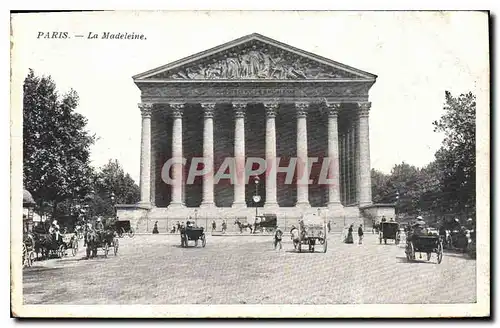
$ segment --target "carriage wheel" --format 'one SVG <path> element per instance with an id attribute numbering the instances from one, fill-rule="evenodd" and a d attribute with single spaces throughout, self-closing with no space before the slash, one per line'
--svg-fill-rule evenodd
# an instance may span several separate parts
<path id="1" fill-rule="evenodd" d="M 57 254 L 60 258 L 63 258 L 66 254 L 66 249 L 64 245 L 60 245 L 58 249 Z"/>
<path id="2" fill-rule="evenodd" d="M 206 238 L 204 233 L 202 236 L 202 247 L 205 247 L 206 245 Z"/>
<path id="3" fill-rule="evenodd" d="M 33 251 L 29 251 L 28 254 L 28 259 L 27 263 L 28 267 L 31 267 L 35 261 L 35 257 L 36 257 Z"/>
<path id="4" fill-rule="evenodd" d="M 72 249 L 72 256 L 76 256 L 78 249 L 78 240 L 74 240 L 73 242 Z"/>
<path id="5" fill-rule="evenodd" d="M 443 256 L 443 244 L 440 242 L 439 241 L 437 252 L 437 260 L 438 262 L 436 263 L 440 264 L 442 260 Z"/>
<path id="6" fill-rule="evenodd" d="M 123 228 L 120 228 L 118 231 L 118 237 L 121 238 L 122 238 L 125 232 Z"/>
<path id="7" fill-rule="evenodd" d="M 107 257 L 109 250 L 109 246 L 107 242 L 105 242 L 104 247 L 104 253 L 105 257 Z"/>
<path id="8" fill-rule="evenodd" d="M 133 228 L 131 226 L 130 229 L 128 233 L 128 235 L 130 238 L 134 237 L 135 232 Z"/>
<path id="9" fill-rule="evenodd" d="M 119 240 L 118 238 L 114 238 L 113 242 L 114 250 L 114 255 L 116 256 L 118 252 L 119 246 Z"/>
<path id="10" fill-rule="evenodd" d="M 327 241 L 328 240 L 324 239 L 323 249 L 323 253 L 326 253 L 327 251 Z"/>
<path id="11" fill-rule="evenodd" d="M 27 248 L 24 242 L 23 241 L 22 248 L 22 265 L 24 266 L 26 264 L 27 260 Z"/>

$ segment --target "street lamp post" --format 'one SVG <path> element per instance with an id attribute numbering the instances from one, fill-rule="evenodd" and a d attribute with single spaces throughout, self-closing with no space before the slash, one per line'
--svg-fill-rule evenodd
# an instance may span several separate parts
<path id="1" fill-rule="evenodd" d="M 111 192 L 110 194 L 110 198 L 113 208 L 113 212 L 115 220 L 117 216 L 116 204 L 116 200 L 114 192 Z"/>
<path id="2" fill-rule="evenodd" d="M 253 200 L 255 204 L 255 215 L 256 219 L 258 215 L 258 204 L 261 200 L 261 197 L 258 192 L 258 187 L 260 182 L 260 178 L 257 176 L 256 175 L 254 179 L 255 189 L 255 193 L 253 197 Z"/>
<path id="3" fill-rule="evenodd" d="M 399 195 L 399 190 L 396 190 L 395 199 L 396 197 L 395 210 L 395 222 L 398 218 L 398 211 L 399 201 L 400 193 Z"/>

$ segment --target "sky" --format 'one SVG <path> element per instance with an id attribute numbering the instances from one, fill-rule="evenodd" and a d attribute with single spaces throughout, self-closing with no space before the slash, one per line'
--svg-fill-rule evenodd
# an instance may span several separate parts
<path id="1" fill-rule="evenodd" d="M 80 99 L 78 111 L 88 119 L 88 129 L 98 137 L 91 154 L 93 166 L 99 167 L 107 163 L 109 159 L 118 159 L 126 171 L 138 182 L 140 157 L 141 115 L 137 105 L 140 101 L 140 93 L 131 76 L 252 33 L 258 33 L 295 47 L 377 75 L 377 81 L 370 91 L 370 144 L 372 168 L 388 173 L 394 165 L 403 162 L 422 167 L 432 161 L 443 136 L 433 131 L 432 122 L 439 119 L 443 112 L 444 94 L 446 89 L 456 95 L 470 91 L 476 94 L 489 78 L 487 15 L 476 12 L 202 12 L 151 12 L 66 13 L 20 14 L 13 16 L 11 46 L 13 107 L 22 96 L 22 82 L 30 67 L 39 75 L 51 75 L 62 94 L 72 88 L 78 92 Z M 101 34 L 105 32 L 133 32 L 146 35 L 146 40 L 109 40 L 74 38 L 75 33 L 87 36 L 91 32 Z M 40 32 L 68 32 L 70 38 L 62 39 L 37 38 Z"/>

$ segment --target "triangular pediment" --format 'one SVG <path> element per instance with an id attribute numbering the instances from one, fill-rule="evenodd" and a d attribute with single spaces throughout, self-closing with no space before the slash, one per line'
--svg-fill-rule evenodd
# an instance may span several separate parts
<path id="1" fill-rule="evenodd" d="M 134 76 L 135 82 L 153 80 L 354 80 L 376 80 L 376 75 L 362 71 L 317 55 L 301 50 L 258 34 L 252 34 L 161 67 Z"/>

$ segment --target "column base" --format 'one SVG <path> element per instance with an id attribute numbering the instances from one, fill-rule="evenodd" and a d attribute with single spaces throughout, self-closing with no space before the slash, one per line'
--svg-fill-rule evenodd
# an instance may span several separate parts
<path id="1" fill-rule="evenodd" d="M 214 208 L 216 207 L 214 202 L 202 202 L 200 206 L 201 209 L 207 209 Z"/>
<path id="2" fill-rule="evenodd" d="M 185 204 L 181 202 L 174 202 L 176 203 L 171 203 L 166 207 L 169 209 L 181 209 L 185 208 Z"/>
<path id="3" fill-rule="evenodd" d="M 297 202 L 295 206 L 297 208 L 310 208 L 311 206 L 309 202 Z"/>
<path id="4" fill-rule="evenodd" d="M 247 208 L 247 206 L 245 202 L 240 202 L 236 203 L 233 203 L 231 207 L 233 208 L 242 209 Z"/>
<path id="5" fill-rule="evenodd" d="M 279 204 L 276 202 L 266 202 L 263 207 L 265 208 L 263 209 L 274 209 L 279 207 Z"/>
<path id="6" fill-rule="evenodd" d="M 342 202 L 330 202 L 328 203 L 327 204 L 327 208 L 330 209 L 334 209 L 341 208 L 343 207 L 341 203 Z"/>
<path id="7" fill-rule="evenodd" d="M 152 206 L 151 202 L 143 201 L 141 201 L 137 203 L 137 206 L 142 208 L 146 208 L 148 209 L 152 208 Z"/>
<path id="8" fill-rule="evenodd" d="M 365 206 L 368 206 L 374 204 L 370 201 L 368 202 L 359 202 L 359 207 L 361 208 Z"/>

